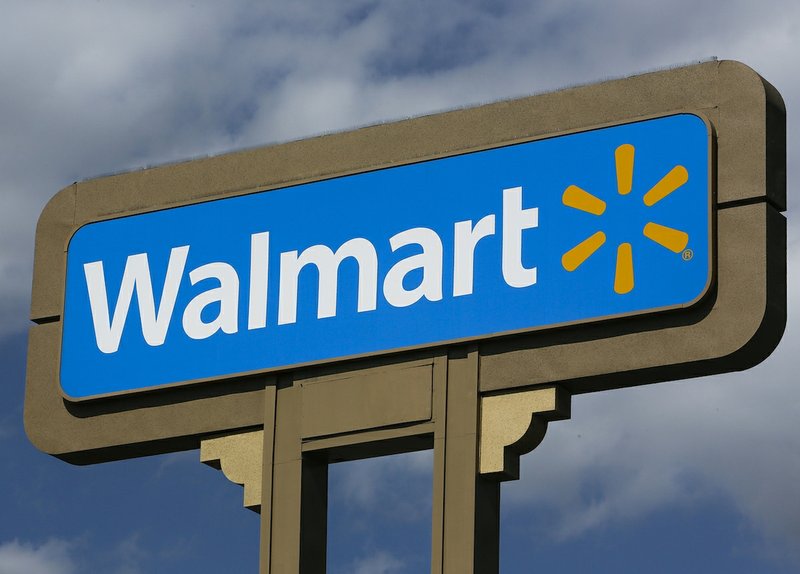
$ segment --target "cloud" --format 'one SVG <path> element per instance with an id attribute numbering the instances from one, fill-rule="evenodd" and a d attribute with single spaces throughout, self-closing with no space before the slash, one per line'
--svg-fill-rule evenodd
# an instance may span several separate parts
<path id="1" fill-rule="evenodd" d="M 126 538 L 118 543 L 115 547 L 113 551 L 114 574 L 139 574 L 144 571 L 141 564 L 151 558 L 151 552 L 147 549 L 143 547 L 140 540 L 142 536 L 138 533 L 133 533 Z"/>
<path id="2" fill-rule="evenodd" d="M 38 546 L 14 540 L 8 542 L 0 543 L 0 571 L 4 574 L 71 574 L 76 571 L 76 566 L 71 557 L 71 547 L 69 543 L 58 539 L 52 539 Z"/>
<path id="3" fill-rule="evenodd" d="M 799 82 L 778 56 L 792 52 L 800 6 L 788 0 L 771 2 L 771 10 L 745 1 L 701 4 L 684 0 L 657 8 L 624 0 L 609 3 L 496 1 L 380 3 L 368 0 L 268 4 L 246 1 L 222 5 L 208 1 L 164 3 L 149 1 L 125 4 L 8 1 L 4 6 L 5 17 L 0 25 L 0 124 L 0 211 L 3 215 L 0 238 L 0 332 L 25 328 L 35 220 L 47 199 L 69 182 L 101 174 L 287 139 L 556 88 L 714 55 L 743 58 L 796 97 Z"/>
<path id="4" fill-rule="evenodd" d="M 658 5 L 622 0 L 600 3 L 587 1 L 463 0 L 392 2 L 362 0 L 271 3 L 160 2 L 152 0 L 123 4 L 6 1 L 0 26 L 0 289 L 0 335 L 26 328 L 35 222 L 47 199 L 69 182 L 101 174 L 273 142 L 614 77 L 711 56 L 741 59 L 782 90 L 789 110 L 800 108 L 800 78 L 787 62 L 797 53 L 800 6 L 795 0 L 710 2 L 683 0 Z M 794 428 L 798 406 L 794 349 L 800 348 L 798 301 L 800 228 L 790 221 L 790 317 L 785 339 L 775 356 L 757 368 L 742 374 L 575 397 L 572 420 L 553 424 L 542 446 L 523 459 L 522 481 L 504 486 L 504 497 L 526 510 L 534 505 L 554 511 L 556 539 L 567 540 L 610 523 L 634 523 L 658 509 L 723 495 L 766 539 L 785 549 L 800 538 L 800 508 L 792 479 L 800 475 L 800 441 Z M 427 479 L 431 463 L 427 452 L 405 458 L 367 461 L 336 467 L 344 475 L 337 494 L 359 509 L 372 509 L 402 481 Z M 65 569 L 41 572 L 72 572 L 68 543 L 53 541 L 37 547 L 13 541 L 0 546 L 0 572 L 12 560 L 62 560 Z M 789 178 L 795 181 L 800 165 L 797 122 L 789 115 Z M 138 541 L 131 538 L 128 555 L 136 567 Z M 159 472 L 190 455 L 178 455 L 163 462 Z M 798 207 L 798 195 L 790 188 L 790 209 Z M 406 501 L 405 514 L 414 518 L 414 501 Z M 400 568 L 385 554 L 385 568 Z"/>
<path id="5" fill-rule="evenodd" d="M 17 540 L 0 543 L 0 574 L 70 574 L 87 571 L 106 572 L 110 574 L 138 574 L 144 571 L 143 565 L 153 559 L 153 553 L 142 545 L 140 534 L 134 532 L 108 548 L 90 546 L 90 540 L 85 536 L 72 542 L 54 538 L 38 545 Z M 166 561 L 170 559 L 169 554 L 159 558 Z"/>
<path id="6" fill-rule="evenodd" d="M 795 544 L 800 537 L 800 500 L 790 494 L 796 490 L 796 477 L 800 475 L 800 446 L 795 428 L 800 401 L 796 391 L 796 356 L 794 350 L 800 347 L 800 305 L 793 299 L 784 340 L 771 358 L 753 369 L 740 373 L 574 397 L 572 419 L 552 424 L 541 446 L 522 460 L 522 481 L 505 485 L 503 495 L 514 512 L 529 512 L 533 506 L 552 513 L 554 524 L 548 534 L 561 542 L 611 524 L 634 524 L 658 510 L 723 499 L 735 508 L 761 538 L 765 550 L 800 560 Z M 794 250 L 790 258 L 790 286 L 800 281 L 800 252 Z"/>
<path id="7" fill-rule="evenodd" d="M 377 552 L 376 554 L 356 560 L 352 565 L 349 571 L 355 574 L 395 574 L 403 571 L 405 565 L 402 561 L 388 553 L 384 552 Z"/>
<path id="8" fill-rule="evenodd" d="M 406 522 L 410 522 L 428 518 L 431 505 L 430 485 L 432 478 L 432 468 L 433 460 L 432 451 L 422 451 L 405 454 L 337 464 L 330 468 L 331 475 L 332 495 L 352 509 L 379 515 L 387 513 L 394 518 Z"/>
<path id="9" fill-rule="evenodd" d="M 195 465 L 199 462 L 199 456 L 197 450 L 190 450 L 166 454 L 159 457 L 159 461 L 154 473 L 154 479 L 160 479 L 176 465 L 186 465 L 187 463 Z"/>

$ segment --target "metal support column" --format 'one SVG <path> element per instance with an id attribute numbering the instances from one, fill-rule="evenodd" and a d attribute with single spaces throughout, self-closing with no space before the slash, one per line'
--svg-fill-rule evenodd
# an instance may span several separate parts
<path id="1" fill-rule="evenodd" d="M 265 452 L 262 482 L 263 500 L 261 510 L 261 549 L 260 570 L 261 574 L 297 573 L 302 574 L 324 574 L 326 567 L 327 517 L 327 461 L 302 454 L 301 419 L 301 388 L 289 380 L 280 380 L 276 394 L 274 422 L 274 457 L 272 461 L 266 456 L 268 447 L 266 438 L 269 433 L 265 432 Z"/>
<path id="2" fill-rule="evenodd" d="M 431 572 L 435 574 L 491 574 L 499 571 L 499 526 L 500 482 L 480 476 L 478 472 L 480 405 L 478 387 L 478 367 L 479 355 L 476 347 L 452 351 L 447 359 L 446 390 L 437 407 L 445 414 L 437 419 L 434 443 L 433 549 Z"/>

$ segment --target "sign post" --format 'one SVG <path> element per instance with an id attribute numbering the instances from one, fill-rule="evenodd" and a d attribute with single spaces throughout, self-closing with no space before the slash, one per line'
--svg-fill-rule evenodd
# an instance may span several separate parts
<path id="1" fill-rule="evenodd" d="M 40 449 L 73 463 L 83 464 L 201 447 L 201 459 L 245 486 L 245 505 L 261 513 L 261 572 L 325 572 L 328 463 L 430 448 L 434 449 L 433 573 L 497 572 L 500 481 L 518 478 L 520 456 L 541 442 L 549 421 L 569 418 L 571 395 L 747 368 L 764 359 L 779 342 L 786 319 L 785 112 L 777 90 L 737 61 L 708 63 L 73 184 L 54 197 L 41 215 L 37 235 L 25 415 L 27 434 Z"/>

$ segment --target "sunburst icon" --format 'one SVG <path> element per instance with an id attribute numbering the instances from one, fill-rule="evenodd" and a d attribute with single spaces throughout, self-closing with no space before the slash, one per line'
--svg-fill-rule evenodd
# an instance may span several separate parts
<path id="1" fill-rule="evenodd" d="M 653 222 L 649 220 L 642 229 L 643 236 L 674 253 L 686 255 L 685 251 L 689 241 L 689 236 L 686 232 Z M 687 169 L 681 165 L 676 165 L 643 195 L 642 200 L 646 207 L 652 207 L 688 182 L 689 176 Z M 632 244 L 628 242 L 622 242 L 617 246 L 614 291 L 618 294 L 623 295 L 631 292 L 635 287 Z M 563 254 L 562 265 L 569 273 L 577 270 L 583 263 L 606 243 L 606 235 L 602 230 L 598 230 Z M 635 149 L 632 144 L 623 144 L 616 148 L 615 153 L 617 191 L 619 195 L 626 196 L 632 192 Z M 563 192 L 562 203 L 566 206 L 600 217 L 605 213 L 607 206 L 606 202 L 575 185 L 571 185 Z"/>

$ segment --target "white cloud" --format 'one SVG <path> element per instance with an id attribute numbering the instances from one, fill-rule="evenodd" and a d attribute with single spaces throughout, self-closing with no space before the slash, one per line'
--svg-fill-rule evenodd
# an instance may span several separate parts
<path id="1" fill-rule="evenodd" d="M 800 307 L 794 298 L 784 339 L 772 357 L 752 370 L 726 375 L 574 397 L 572 419 L 552 424 L 541 446 L 522 460 L 522 481 L 505 485 L 503 495 L 513 512 L 528 512 L 534 506 L 552 511 L 556 521 L 549 532 L 556 540 L 568 539 L 609 524 L 634 523 L 656 510 L 725 498 L 761 537 L 767 548 L 800 559 L 795 543 L 800 537 L 800 499 L 793 496 L 800 471 L 800 443 L 796 431 L 797 414 L 800 410 L 800 397 L 796 390 L 796 349 L 800 347 Z M 790 286 L 800 281 L 800 251 L 791 254 Z"/>
<path id="2" fill-rule="evenodd" d="M 5 574 L 71 574 L 77 570 L 71 556 L 71 547 L 69 543 L 61 540 L 52 539 L 38 546 L 31 544 L 23 543 L 17 540 L 0 543 L 0 573 Z"/>
<path id="3" fill-rule="evenodd" d="M 33 229 L 45 200 L 71 181 L 100 174 L 270 142 L 555 88 L 709 56 L 737 57 L 751 63 L 795 100 L 800 86 L 781 56 L 794 52 L 800 7 L 788 0 L 769 3 L 771 9 L 745 1 L 699 4 L 685 0 L 658 7 L 621 0 L 613 3 L 500 1 L 378 3 L 367 1 L 282 3 L 144 2 L 122 5 L 91 2 L 6 2 L 0 30 L 0 178 L 0 291 L 0 332 L 22 330 L 30 285 Z"/>
<path id="4" fill-rule="evenodd" d="M 0 323 L 0 335 L 25 328 L 35 221 L 47 198 L 75 179 L 195 156 L 535 92 L 712 56 L 739 59 L 753 66 L 784 93 L 789 114 L 789 179 L 797 180 L 800 150 L 794 137 L 800 131 L 791 110 L 800 108 L 800 79 L 791 63 L 800 49 L 800 4 L 793 0 L 647 3 L 624 0 L 609 2 L 508 1 L 374 2 L 364 0 L 263 3 L 159 2 L 114 3 L 7 0 L 0 21 Z M 654 510 L 722 494 L 768 539 L 787 542 L 800 539 L 800 513 L 792 477 L 800 476 L 800 440 L 794 428 L 798 406 L 795 349 L 799 348 L 800 227 L 790 222 L 790 317 L 786 337 L 775 356 L 756 369 L 736 375 L 575 398 L 572 421 L 554 423 L 542 446 L 523 460 L 523 481 L 506 486 L 503 495 L 527 509 L 531 503 L 559 509 L 556 535 L 564 539 L 612 522 L 639 520 Z M 377 460 L 342 467 L 346 477 L 338 495 L 365 509 L 375 507 L 386 480 L 421 476 L 430 471 L 430 459 L 421 453 L 399 463 Z M 68 545 L 58 541 L 35 547 L 12 542 L 0 546 L 0 558 L 48 559 L 59 554 L 68 560 Z M 790 184 L 790 208 L 798 207 L 798 195 Z M 178 454 L 160 469 L 185 459 Z"/>
<path id="5" fill-rule="evenodd" d="M 159 461 L 154 473 L 154 479 L 160 479 L 167 473 L 173 471 L 173 467 L 178 466 L 184 466 L 188 464 L 195 465 L 199 462 L 199 455 L 197 450 L 192 450 L 166 454 L 159 456 Z"/>
<path id="6" fill-rule="evenodd" d="M 113 574 L 139 574 L 143 572 L 142 565 L 151 555 L 150 551 L 142 547 L 140 540 L 140 534 L 135 532 L 130 535 L 115 546 L 113 553 L 114 570 Z"/>
<path id="7" fill-rule="evenodd" d="M 376 554 L 356 560 L 352 565 L 350 571 L 354 574 L 393 574 L 402 572 L 404 566 L 403 562 L 390 554 L 385 552 L 377 552 Z"/>
<path id="8" fill-rule="evenodd" d="M 416 521 L 428 517 L 431 505 L 430 485 L 432 478 L 433 451 L 421 451 L 405 454 L 336 464 L 331 469 L 332 495 L 352 507 L 367 512 L 376 513 L 389 512 L 394 519 L 406 521 Z"/>

